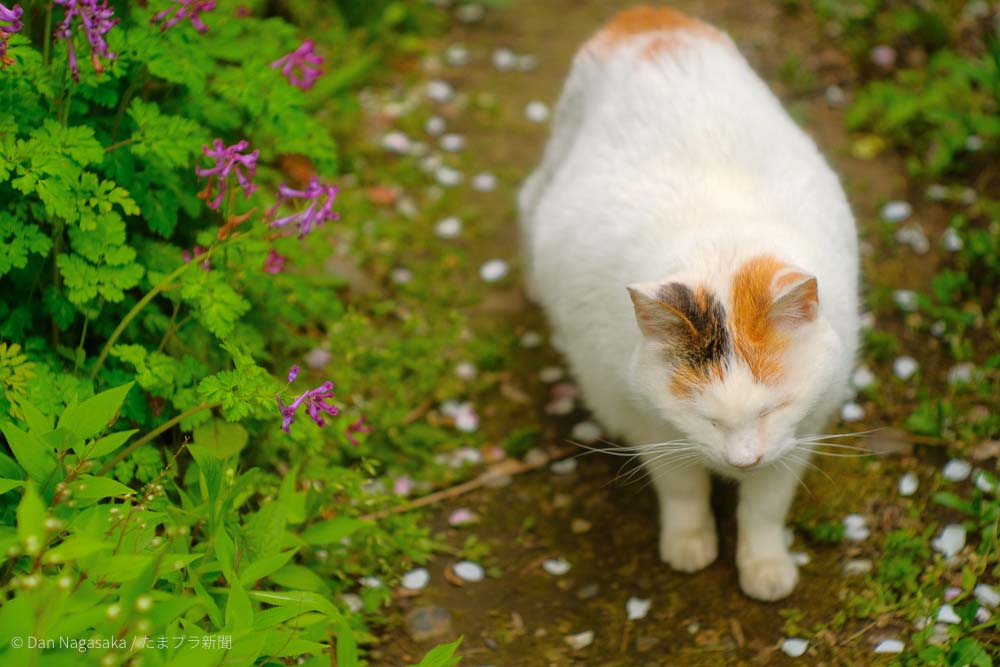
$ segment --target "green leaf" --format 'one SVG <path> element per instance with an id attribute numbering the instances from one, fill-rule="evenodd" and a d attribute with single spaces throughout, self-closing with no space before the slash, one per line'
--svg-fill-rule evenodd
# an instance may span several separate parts
<path id="1" fill-rule="evenodd" d="M 22 541 L 27 542 L 32 541 L 40 547 L 44 542 L 44 538 L 46 533 L 45 524 L 47 517 L 47 509 L 33 484 L 28 483 L 25 487 L 24 493 L 18 506 L 16 513 L 18 535 Z"/>
<path id="2" fill-rule="evenodd" d="M 247 443 L 249 436 L 247 432 L 241 425 L 218 419 L 214 419 L 196 427 L 193 432 L 193 439 L 197 446 L 202 447 L 218 458 L 224 459 L 239 453 Z"/>
<path id="3" fill-rule="evenodd" d="M 109 477 L 96 477 L 88 475 L 81 475 L 78 481 L 72 485 L 73 495 L 79 499 L 101 499 L 111 497 L 118 497 L 134 495 L 136 491 L 116 480 Z"/>
<path id="4" fill-rule="evenodd" d="M 284 567 L 297 551 L 297 549 L 291 549 L 291 550 L 257 560 L 247 566 L 239 576 L 239 580 L 243 585 L 250 586 L 258 580 L 268 576 L 278 570 Z"/>
<path id="5" fill-rule="evenodd" d="M 460 658 L 454 657 L 454 653 L 458 648 L 462 641 L 461 637 L 453 643 L 438 646 L 428 652 L 416 667 L 452 667 L 460 662 Z"/>
<path id="6" fill-rule="evenodd" d="M 346 517 L 339 517 L 309 526 L 301 535 L 304 542 L 311 545 L 324 545 L 339 541 L 351 535 L 364 524 L 361 520 Z"/>
<path id="7" fill-rule="evenodd" d="M 53 422 L 51 418 L 47 416 L 30 403 L 26 402 L 19 405 L 31 432 L 38 436 L 52 430 L 53 426 Z"/>
<path id="8" fill-rule="evenodd" d="M 4 494 L 13 489 L 18 488 L 24 485 L 24 481 L 12 479 L 0 478 L 0 495 Z"/>
<path id="9" fill-rule="evenodd" d="M 65 428 L 81 438 L 91 438 L 107 429 L 116 417 L 126 396 L 134 383 L 130 382 L 96 395 L 79 404 L 67 407 L 61 416 L 58 423 L 58 428 Z"/>
<path id="10" fill-rule="evenodd" d="M 327 597 L 312 592 L 294 591 L 289 592 L 283 591 L 250 591 L 250 597 L 266 604 L 277 606 L 294 606 L 301 612 L 311 611 L 315 610 L 324 613 L 333 620 L 340 620 L 342 615 Z"/>
<path id="11" fill-rule="evenodd" d="M 236 632 L 253 630 L 253 608 L 250 599 L 238 580 L 233 580 L 231 584 L 225 612 L 226 624 L 226 629 Z"/>
<path id="12" fill-rule="evenodd" d="M 138 430 L 134 429 L 124 431 L 116 432 L 99 439 L 89 448 L 89 455 L 93 457 L 100 457 L 105 456 L 115 451 L 126 443 Z"/>
<path id="13" fill-rule="evenodd" d="M 17 461 L 31 478 L 37 482 L 44 483 L 48 481 L 57 464 L 51 450 L 37 437 L 21 430 L 12 424 L 8 423 L 0 427 Z"/>
<path id="14" fill-rule="evenodd" d="M 337 667 L 359 667 L 360 663 L 357 642 L 351 628 L 345 621 L 337 625 L 336 648 Z"/>
<path id="15" fill-rule="evenodd" d="M 235 558 L 235 548 L 232 540 L 224 528 L 220 526 L 217 529 L 214 537 L 216 558 L 227 580 L 231 583 L 236 580 L 233 569 L 233 565 Z"/>

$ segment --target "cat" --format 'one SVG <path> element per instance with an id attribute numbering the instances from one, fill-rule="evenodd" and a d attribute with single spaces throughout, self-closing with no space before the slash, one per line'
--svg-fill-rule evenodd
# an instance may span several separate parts
<path id="1" fill-rule="evenodd" d="M 676 570 L 693 573 L 717 558 L 717 535 L 709 501 L 711 472 L 739 481 L 737 563 L 741 590 L 757 600 L 778 600 L 792 593 L 799 573 L 784 543 L 784 521 L 809 456 L 808 438 L 816 436 L 849 395 L 849 378 L 855 361 L 859 325 L 857 232 L 843 188 L 811 140 L 791 119 L 724 32 L 672 9 L 640 7 L 619 13 L 578 51 L 559 101 L 542 160 L 518 194 L 526 293 L 544 308 L 553 330 L 553 345 L 567 357 L 587 405 L 609 434 L 623 439 L 641 454 L 658 496 L 660 515 L 659 556 Z"/>

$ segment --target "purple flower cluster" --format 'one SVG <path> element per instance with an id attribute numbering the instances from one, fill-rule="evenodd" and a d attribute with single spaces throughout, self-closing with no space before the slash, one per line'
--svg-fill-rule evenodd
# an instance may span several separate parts
<path id="1" fill-rule="evenodd" d="M 361 415 L 358 420 L 348 425 L 345 431 L 345 435 L 352 445 L 356 446 L 360 445 L 359 441 L 354 434 L 367 434 L 372 432 L 373 427 L 365 423 L 365 416 Z"/>
<path id="2" fill-rule="evenodd" d="M 104 35 L 121 20 L 113 17 L 114 8 L 108 6 L 107 0 L 102 0 L 99 5 L 97 0 L 55 0 L 55 4 L 62 6 L 66 9 L 65 17 L 55 30 L 56 37 L 66 40 L 69 52 L 69 64 L 74 80 L 79 81 L 79 70 L 72 39 L 72 23 L 74 18 L 78 18 L 84 29 L 88 41 L 91 47 L 91 62 L 96 72 L 101 74 L 104 70 L 99 58 L 105 58 L 110 61 L 115 60 L 116 54 L 109 52 Z"/>
<path id="3" fill-rule="evenodd" d="M 308 415 L 318 426 L 322 427 L 326 425 L 324 414 L 334 417 L 340 413 L 336 406 L 327 403 L 327 399 L 334 398 L 333 390 L 334 386 L 333 382 L 328 381 L 315 388 L 302 393 L 294 399 L 292 403 L 286 406 L 281 399 L 280 393 L 275 396 L 282 419 L 282 430 L 289 434 L 291 425 L 294 421 L 296 412 L 301 405 L 306 404 L 306 411 Z M 292 365 L 288 374 L 288 382 L 292 384 L 298 375 L 300 368 Z"/>
<path id="4" fill-rule="evenodd" d="M 196 244 L 191 251 L 185 250 L 182 251 L 182 257 L 185 263 L 189 263 L 193 260 L 196 260 L 207 252 L 204 248 Z M 211 259 L 205 259 L 200 264 L 201 268 L 207 271 L 211 270 Z"/>
<path id="5" fill-rule="evenodd" d="M 314 175 L 305 190 L 296 190 L 285 184 L 279 185 L 279 200 L 267 213 L 267 219 L 271 220 L 270 224 L 271 228 L 281 228 L 293 223 L 298 229 L 298 237 L 302 238 L 326 221 L 339 219 L 339 214 L 331 210 L 338 191 L 337 185 L 322 185 Z M 299 212 L 284 217 L 273 219 L 273 216 L 281 204 L 293 199 L 304 200 L 307 204 L 305 208 Z"/>
<path id="6" fill-rule="evenodd" d="M 7 54 L 7 43 L 10 35 L 19 32 L 23 27 L 23 23 L 21 19 L 23 12 L 22 6 L 14 4 L 12 8 L 7 8 L 4 4 L 0 3 L 0 69 L 4 68 L 8 65 L 13 64 L 13 60 Z M 2 25 L 6 23 L 9 25 Z"/>
<path id="7" fill-rule="evenodd" d="M 198 32 L 205 33 L 209 28 L 202 20 L 200 14 L 216 9 L 216 0 L 170 0 L 173 4 L 151 18 L 150 23 L 154 24 L 163 21 L 160 27 L 160 31 L 165 31 L 178 24 L 184 19 L 188 19 Z M 167 19 L 172 12 L 172 17 Z"/>
<path id="8" fill-rule="evenodd" d="M 211 148 L 206 145 L 202 147 L 205 155 L 215 160 L 215 165 L 208 168 L 197 167 L 195 170 L 198 176 L 208 178 L 205 189 L 198 195 L 208 200 L 208 207 L 218 210 L 227 192 L 227 179 L 231 173 L 235 173 L 239 185 L 247 198 L 258 188 L 250 179 L 255 175 L 259 150 L 255 150 L 249 153 L 240 153 L 250 145 L 245 140 L 228 147 L 219 139 L 215 139 Z M 215 183 L 218 183 L 218 194 L 212 198 Z"/>
<path id="9" fill-rule="evenodd" d="M 292 85 L 304 90 L 311 88 L 322 73 L 323 58 L 315 52 L 313 39 L 306 39 L 297 49 L 271 64 L 272 68 L 280 68 L 282 73 Z"/>

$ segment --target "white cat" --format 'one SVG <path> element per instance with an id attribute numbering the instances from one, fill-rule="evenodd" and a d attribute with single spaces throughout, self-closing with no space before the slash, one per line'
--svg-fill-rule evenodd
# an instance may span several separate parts
<path id="1" fill-rule="evenodd" d="M 740 480 L 737 562 L 742 590 L 754 598 L 771 601 L 791 594 L 799 575 L 783 541 L 783 522 L 809 454 L 804 438 L 818 433 L 846 397 L 859 332 L 856 227 L 840 184 L 812 142 L 792 120 L 723 32 L 671 9 L 641 7 L 618 14 L 579 50 L 560 100 L 542 163 L 525 183 L 519 196 L 526 289 L 550 316 L 555 345 L 568 357 L 588 405 L 610 433 L 640 447 L 659 496 L 661 520 L 660 555 L 673 568 L 690 573 L 714 561 L 718 543 L 709 501 L 709 471 Z"/>

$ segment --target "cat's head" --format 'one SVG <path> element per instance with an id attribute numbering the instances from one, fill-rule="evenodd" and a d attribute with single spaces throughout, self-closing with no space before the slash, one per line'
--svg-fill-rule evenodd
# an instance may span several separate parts
<path id="1" fill-rule="evenodd" d="M 638 392 L 658 409 L 706 459 L 720 467 L 738 471 L 773 463 L 793 449 L 803 421 L 834 387 L 838 373 L 840 342 L 822 313 L 816 277 L 766 254 L 749 259 L 727 276 L 682 275 L 660 282 L 628 286 L 643 339 L 634 372 Z"/>

